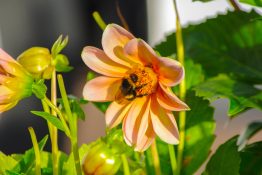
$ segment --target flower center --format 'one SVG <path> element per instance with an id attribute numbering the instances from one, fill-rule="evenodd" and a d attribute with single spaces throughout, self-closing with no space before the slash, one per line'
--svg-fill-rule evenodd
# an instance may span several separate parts
<path id="1" fill-rule="evenodd" d="M 155 92 L 157 85 L 157 76 L 149 65 L 148 67 L 137 66 L 136 67 L 128 71 L 122 81 L 121 86 L 121 92 L 124 97 L 128 100 L 132 100 L 137 97 L 141 97 L 149 95 Z"/>

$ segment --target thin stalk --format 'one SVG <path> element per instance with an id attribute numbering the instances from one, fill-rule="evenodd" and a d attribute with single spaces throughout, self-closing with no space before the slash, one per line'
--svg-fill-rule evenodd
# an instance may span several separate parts
<path id="1" fill-rule="evenodd" d="M 117 14 L 124 28 L 129 31 L 129 28 L 128 24 L 125 19 L 122 13 L 119 5 L 119 1 L 117 0 L 116 3 L 116 8 Z"/>
<path id="2" fill-rule="evenodd" d="M 41 175 L 41 161 L 40 152 L 37 140 L 36 135 L 33 128 L 31 127 L 28 128 L 31 138 L 32 142 L 35 155 L 35 174 L 37 175 Z"/>
<path id="3" fill-rule="evenodd" d="M 157 147 L 156 141 L 154 141 L 151 146 L 151 149 L 153 161 L 155 172 L 156 175 L 160 175 L 162 174 L 161 171 L 159 157 Z"/>
<path id="4" fill-rule="evenodd" d="M 123 165 L 124 175 L 130 175 L 130 171 L 129 166 L 126 155 L 124 154 L 122 154 L 121 157 Z"/>
<path id="5" fill-rule="evenodd" d="M 174 147 L 173 145 L 168 144 L 168 147 L 170 159 L 172 171 L 172 174 L 175 175 L 177 169 L 177 165 L 175 152 Z"/>
<path id="6" fill-rule="evenodd" d="M 179 122 L 180 138 L 180 142 L 178 146 L 177 166 L 176 174 L 179 175 L 182 167 L 183 153 L 184 149 L 185 133 L 186 118 L 186 114 L 185 111 L 181 111 L 180 113 L 179 111 Z M 182 35 L 182 30 L 180 22 L 179 13 L 177 7 L 176 0 L 174 0 L 174 5 L 176 16 L 176 36 L 177 50 L 178 60 L 183 66 L 184 64 L 184 47 Z M 180 99 L 184 101 L 185 100 L 186 92 L 186 84 L 185 79 L 183 79 L 179 86 L 179 93 Z"/>
<path id="7" fill-rule="evenodd" d="M 77 133 L 78 132 L 77 125 L 77 116 L 72 114 L 72 113 L 68 99 L 64 83 L 62 75 L 59 74 L 57 77 L 58 81 L 59 88 L 62 99 L 68 119 L 70 129 L 71 133 L 70 142 L 71 140 L 71 147 L 74 157 L 75 162 L 75 166 L 77 173 L 77 175 L 81 175 L 82 173 L 80 162 L 78 146 L 78 142 Z"/>
<path id="8" fill-rule="evenodd" d="M 56 112 L 63 125 L 65 129 L 65 134 L 70 138 L 71 136 L 70 131 L 68 127 L 64 117 L 59 109 L 46 97 L 42 100 L 48 105 L 48 106 Z"/>
<path id="9" fill-rule="evenodd" d="M 106 24 L 100 15 L 99 12 L 95 11 L 96 12 L 92 12 L 94 13 L 92 14 L 94 19 L 100 28 L 103 30 L 106 28 Z"/>
<path id="10" fill-rule="evenodd" d="M 59 163 L 58 146 L 58 135 L 57 128 L 52 125 L 50 125 L 52 129 L 51 128 L 52 134 L 52 144 L 51 142 L 52 148 L 52 152 L 53 170 L 53 175 L 58 175 L 59 173 Z M 52 74 L 51 81 L 51 101 L 56 107 L 57 101 L 56 82 L 56 71 L 54 70 Z M 51 108 L 51 114 L 55 116 L 56 116 L 56 114 L 55 110 Z"/>
<path id="11" fill-rule="evenodd" d="M 240 11 L 241 10 L 239 6 L 235 0 L 229 0 L 229 1 L 232 6 L 236 11 Z"/>

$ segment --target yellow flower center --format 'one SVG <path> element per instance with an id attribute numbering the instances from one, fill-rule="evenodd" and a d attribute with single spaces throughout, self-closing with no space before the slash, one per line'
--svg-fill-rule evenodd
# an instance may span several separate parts
<path id="1" fill-rule="evenodd" d="M 137 65 L 132 69 L 127 72 L 125 77 L 123 78 L 120 89 L 121 89 L 121 94 L 128 100 L 132 100 L 137 97 L 141 97 L 149 95 L 155 92 L 155 91 L 157 87 L 157 76 L 153 70 L 150 66 L 146 67 L 140 66 Z"/>

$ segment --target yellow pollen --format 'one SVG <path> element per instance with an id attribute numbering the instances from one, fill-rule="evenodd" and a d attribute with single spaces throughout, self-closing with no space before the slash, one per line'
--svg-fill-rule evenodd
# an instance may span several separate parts
<path id="1" fill-rule="evenodd" d="M 157 76 L 153 70 L 153 69 L 149 67 L 137 66 L 136 67 L 127 72 L 125 77 L 123 78 L 122 85 L 122 94 L 127 98 L 125 99 L 131 100 L 137 97 L 142 97 L 148 95 L 149 95 L 155 92 L 157 85 Z"/>

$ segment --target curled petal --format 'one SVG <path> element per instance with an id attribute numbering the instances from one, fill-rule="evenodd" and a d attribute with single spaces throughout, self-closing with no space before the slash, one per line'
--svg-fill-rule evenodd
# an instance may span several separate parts
<path id="1" fill-rule="evenodd" d="M 12 62 L 16 62 L 12 57 L 1 48 L 0 49 L 0 59 L 1 61 Z"/>
<path id="2" fill-rule="evenodd" d="M 136 98 L 133 103 L 127 115 L 124 119 L 123 124 L 123 130 L 126 142 L 131 146 L 131 145 L 135 145 L 138 137 L 138 134 L 140 127 L 144 127 L 145 126 L 141 126 L 142 119 L 145 117 L 148 117 L 147 106 L 148 108 L 148 98 L 144 97 L 140 98 Z M 146 118 L 143 122 L 145 123 L 147 121 Z M 142 130 L 141 134 L 143 132 Z"/>
<path id="3" fill-rule="evenodd" d="M 108 56 L 116 62 L 123 65 L 130 67 L 130 63 L 120 58 L 115 55 L 115 49 L 121 47 L 119 48 L 123 48 L 126 43 L 130 40 L 134 38 L 134 36 L 129 32 L 123 28 L 118 25 L 114 24 L 111 24 L 107 26 L 103 33 L 102 39 L 102 43 L 103 49 Z"/>
<path id="4" fill-rule="evenodd" d="M 127 114 L 131 106 L 132 102 L 123 103 L 119 103 L 115 101 L 109 105 L 109 106 L 105 114 L 106 123 L 109 128 L 110 129 L 120 124 L 123 119 Z"/>
<path id="5" fill-rule="evenodd" d="M 97 48 L 89 46 L 88 46 L 84 48 L 81 55 L 83 60 L 88 67 L 94 71 L 107 76 L 116 77 L 123 77 L 128 68 L 117 63 L 112 60 L 101 50 Z"/>
<path id="6" fill-rule="evenodd" d="M 115 99 L 116 94 L 119 89 L 121 83 L 121 79 L 117 78 L 105 77 L 106 76 L 101 76 L 96 78 L 95 78 L 86 83 L 85 87 L 84 85 L 83 94 L 84 98 L 90 101 L 104 102 L 109 101 L 114 101 Z"/>
<path id="7" fill-rule="evenodd" d="M 124 52 L 129 58 L 131 60 L 146 66 L 147 65 L 153 64 L 157 64 L 157 55 L 156 55 L 154 50 L 144 41 L 141 39 L 134 38 L 127 43 L 124 48 Z"/>
<path id="8" fill-rule="evenodd" d="M 190 108 L 174 94 L 171 90 L 171 89 L 160 84 L 156 94 L 158 103 L 164 108 L 171 111 L 180 111 L 189 110 Z"/>
<path id="9" fill-rule="evenodd" d="M 151 119 L 155 133 L 164 141 L 170 144 L 178 144 L 179 142 L 179 134 L 176 122 L 172 112 L 164 110 L 158 103 L 156 99 L 155 98 L 157 97 L 152 97 L 152 100 L 150 112 Z"/>
<path id="10" fill-rule="evenodd" d="M 177 61 L 169 58 L 163 57 L 158 57 L 159 63 L 158 65 L 153 65 L 157 67 L 156 70 L 159 76 L 159 82 L 166 86 L 174 86 L 180 83 L 184 77 L 184 69 L 182 65 Z"/>

